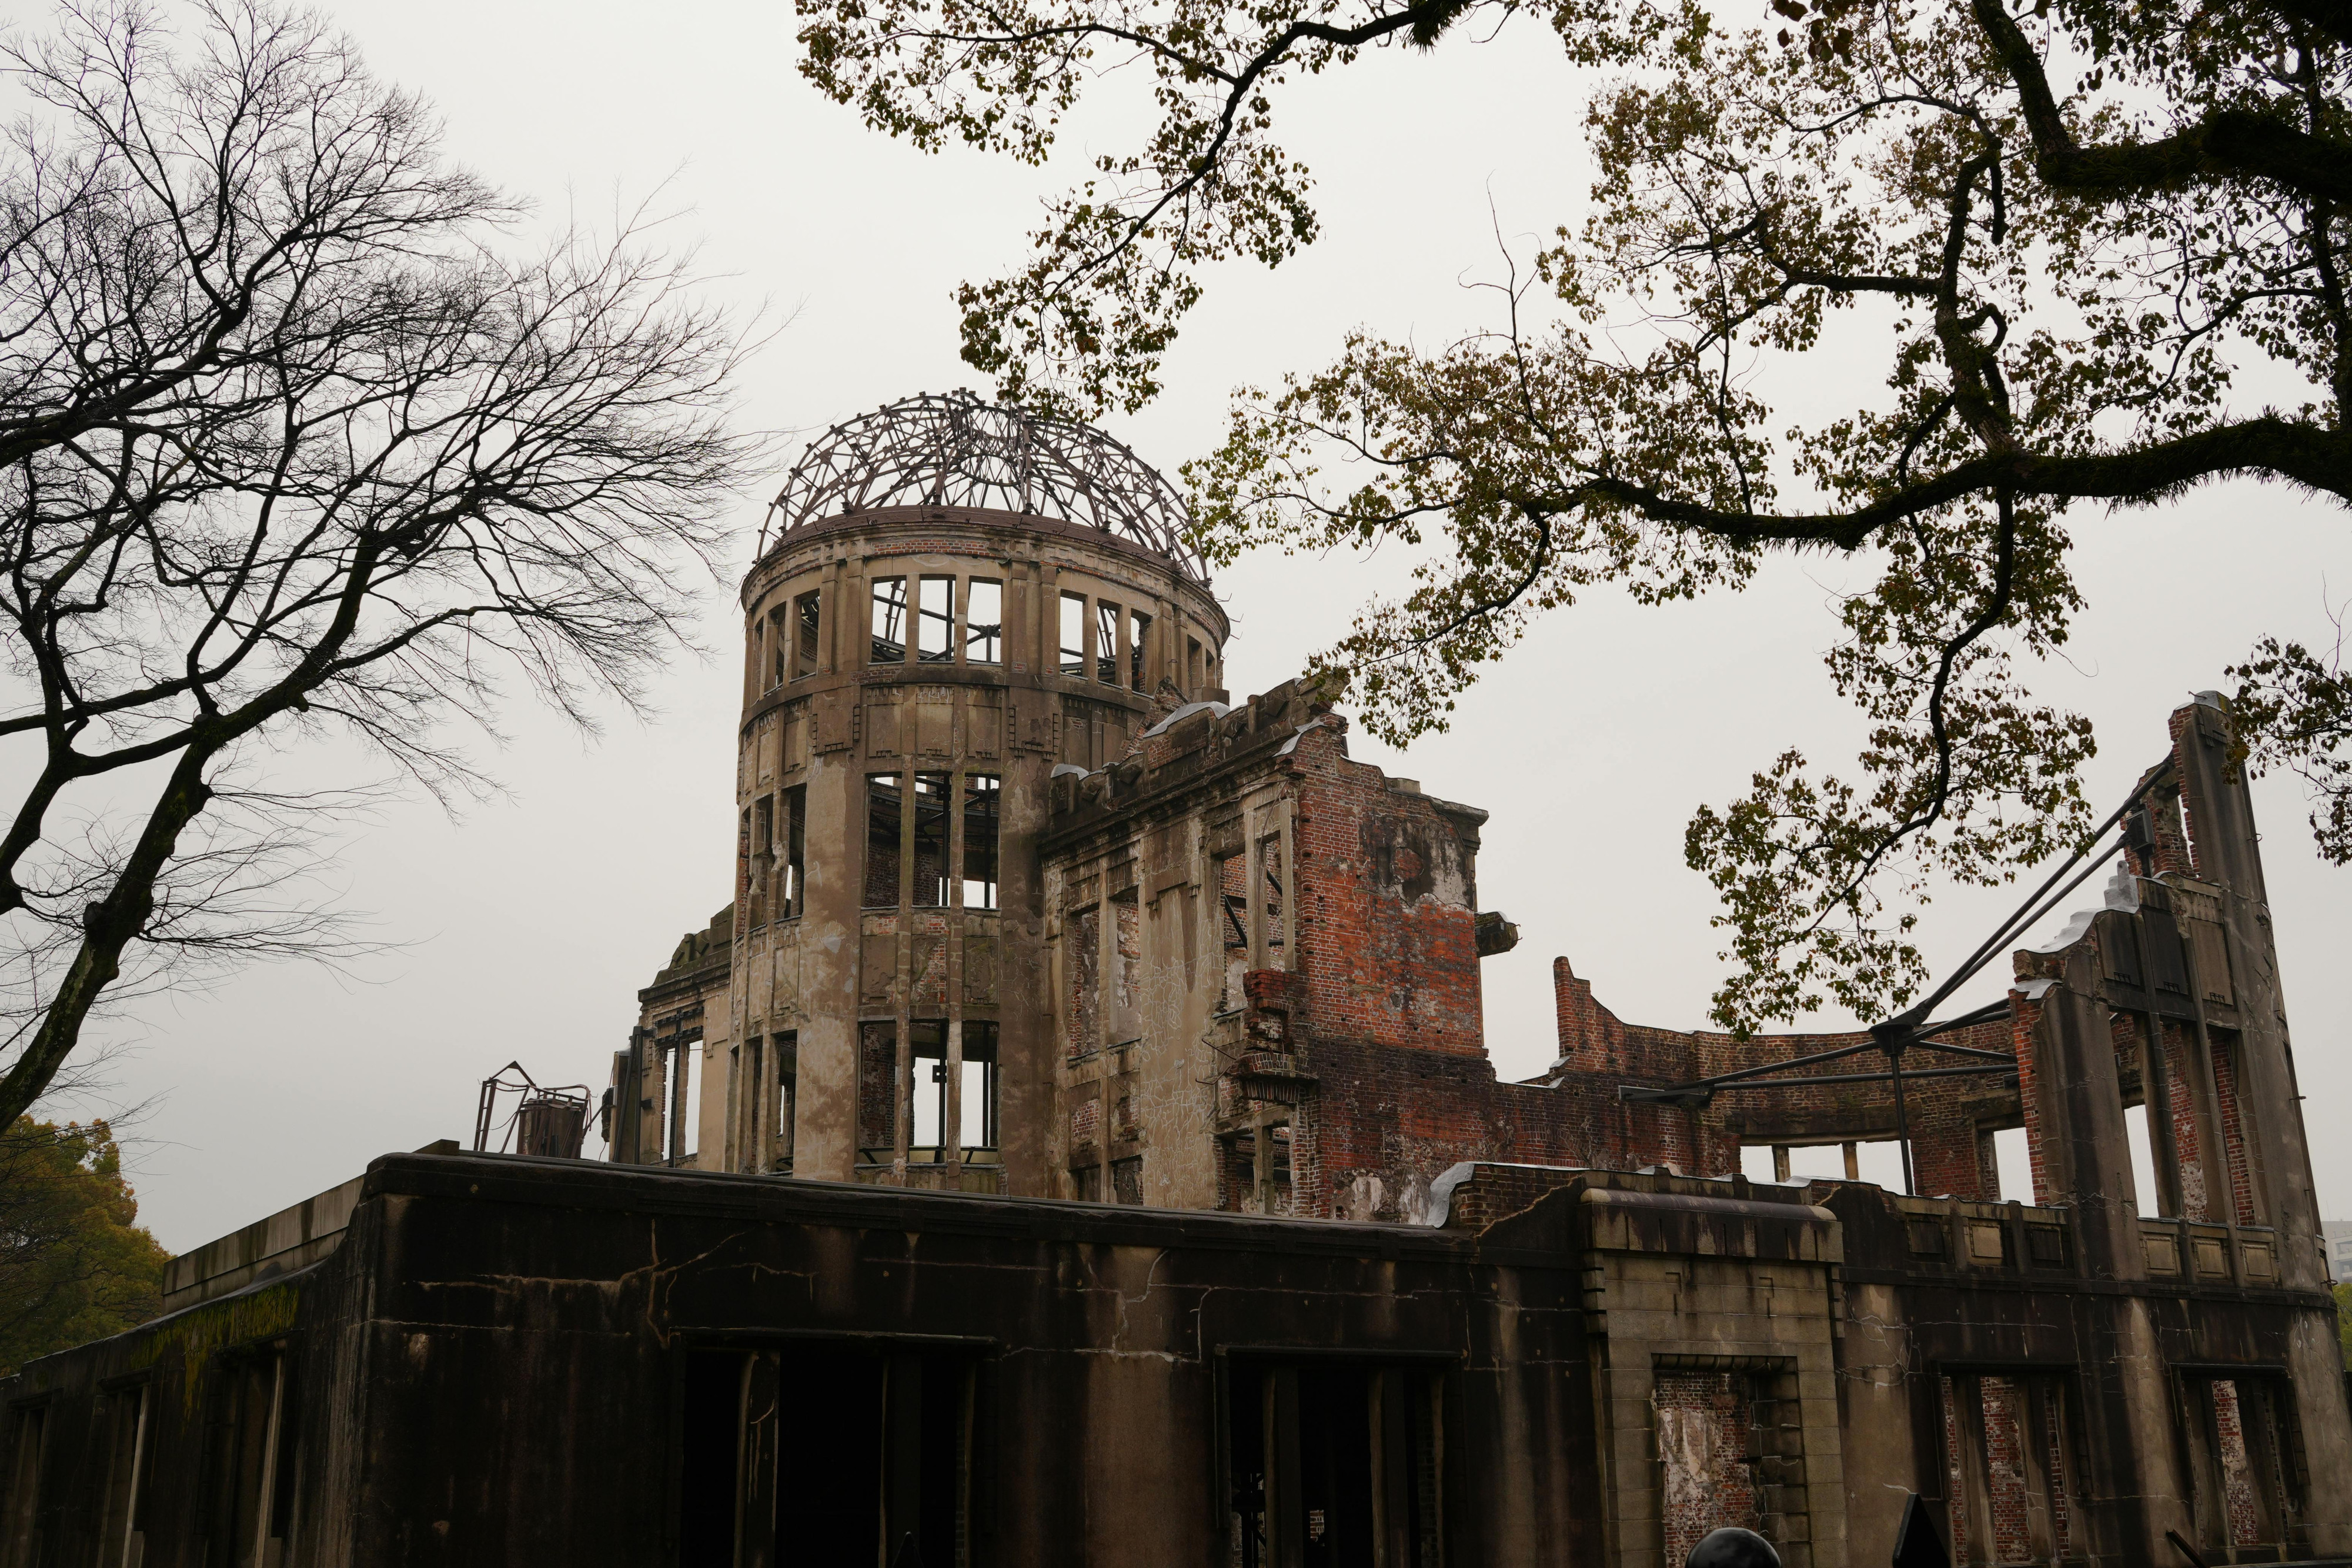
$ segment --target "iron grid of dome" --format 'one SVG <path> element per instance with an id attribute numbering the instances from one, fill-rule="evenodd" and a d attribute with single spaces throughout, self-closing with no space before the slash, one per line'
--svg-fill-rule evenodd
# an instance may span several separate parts
<path id="1" fill-rule="evenodd" d="M 1194 582 L 1206 582 L 1205 563 L 1188 541 L 1189 513 L 1169 481 L 1126 446 L 1097 429 L 1014 407 L 985 403 L 969 392 L 917 395 L 836 425 L 810 444 L 770 507 L 769 521 L 780 519 L 779 537 L 837 516 L 891 507 L 929 506 L 1004 511 L 1065 521 L 1123 538 L 1168 558 Z"/>

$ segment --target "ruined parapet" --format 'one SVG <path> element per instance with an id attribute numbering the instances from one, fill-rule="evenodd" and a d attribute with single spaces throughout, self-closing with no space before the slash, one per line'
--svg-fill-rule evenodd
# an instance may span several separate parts
<path id="1" fill-rule="evenodd" d="M 2183 1245 L 2168 1233 L 2179 1223 L 2218 1226 L 2246 1233 L 2225 1246 L 2231 1275 L 2267 1273 L 2273 1257 L 2285 1284 L 2315 1290 L 2327 1278 L 2257 841 L 2242 758 L 2221 700 L 2209 693 L 2170 716 L 2171 759 L 2145 777 L 2127 825 L 2126 862 L 2097 907 L 2082 913 L 2049 945 L 2016 955 L 2017 1041 L 2038 1200 L 2097 1214 L 2084 1245 L 2111 1254 L 2119 1278 L 2182 1271 Z M 2144 1114 L 2156 1190 L 2136 1190 L 2125 1123 L 2133 1112 Z M 2139 1221 L 2159 1219 L 2168 1227 L 2144 1239 Z"/>
<path id="2" fill-rule="evenodd" d="M 1302 677 L 1231 705 L 1207 700 L 1171 707 L 1123 758 L 1100 768 L 1055 769 L 1050 827 L 1040 845 L 1068 1115 L 1056 1119 L 1054 1164 L 1067 1170 L 1072 1196 L 1340 1218 L 1418 1218 L 1432 1177 L 1465 1155 L 1509 1154 L 1515 1143 L 1483 1045 L 1480 960 L 1515 942 L 1509 921 L 1477 907 L 1476 857 L 1486 814 L 1350 758 L 1331 682 Z"/>

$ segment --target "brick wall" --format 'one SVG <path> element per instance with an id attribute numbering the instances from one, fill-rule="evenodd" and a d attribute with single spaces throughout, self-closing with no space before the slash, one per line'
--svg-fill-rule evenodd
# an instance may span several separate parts
<path id="1" fill-rule="evenodd" d="M 2246 1155 L 2245 1133 L 2237 1081 L 2236 1040 L 2233 1033 L 2217 1030 L 2212 1033 L 2211 1049 L 2216 1094 L 2216 1109 L 2221 1124 L 2221 1133 L 2236 1223 L 2244 1227 L 2259 1224 L 2251 1174 Z"/>
<path id="2" fill-rule="evenodd" d="M 2033 1559 L 2028 1517 L 2026 1448 L 2028 1427 L 2022 1405 L 2025 1392 L 2011 1378 L 1989 1375 L 1979 1381 L 1985 1437 L 1985 1472 L 1996 1563 L 2027 1563 Z"/>
<path id="3" fill-rule="evenodd" d="M 1751 1402 L 1747 1377 L 1735 1372 L 1662 1371 L 1656 1374 L 1653 1394 L 1659 1458 L 1663 1472 L 1661 1503 L 1666 1564 L 1681 1564 L 1696 1543 L 1713 1530 L 1731 1526 L 1761 1531 L 1763 1524 L 1751 1472 Z"/>
<path id="4" fill-rule="evenodd" d="M 2262 1515 L 2248 1456 L 2237 1384 L 2224 1378 L 2210 1385 L 2230 1544 L 2236 1547 L 2260 1544 L 2264 1531 L 2261 1529 Z"/>
<path id="5" fill-rule="evenodd" d="M 1427 797 L 1394 789 L 1381 769 L 1348 760 L 1337 728 L 1319 727 L 1300 732 L 1296 748 L 1280 765 L 1296 779 L 1293 829 L 1299 970 L 1309 977 L 1312 1013 L 1319 1034 L 1472 1057 L 1485 1056 L 1479 956 L 1476 950 L 1474 855 L 1449 818 Z"/>

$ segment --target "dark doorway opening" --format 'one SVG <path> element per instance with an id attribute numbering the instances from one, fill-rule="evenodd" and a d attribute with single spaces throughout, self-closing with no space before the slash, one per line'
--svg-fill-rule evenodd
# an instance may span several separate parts
<path id="1" fill-rule="evenodd" d="M 1236 1356 L 1228 1364 L 1227 1469 L 1230 1484 L 1231 1559 L 1244 1568 L 1434 1568 L 1442 1562 L 1441 1445 L 1442 1372 L 1426 1365 L 1314 1361 L 1297 1363 Z"/>
<path id="2" fill-rule="evenodd" d="M 681 1568 L 967 1568 L 972 1560 L 970 1535 L 972 1358 L 965 1353 L 813 1340 L 773 1348 L 700 1351 L 688 1356 L 682 1407 L 679 1542 Z"/>

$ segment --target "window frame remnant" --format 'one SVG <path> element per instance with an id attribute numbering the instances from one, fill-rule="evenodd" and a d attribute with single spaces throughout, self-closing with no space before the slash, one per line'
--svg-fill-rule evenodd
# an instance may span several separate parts
<path id="1" fill-rule="evenodd" d="M 902 773 L 894 768 L 866 773 L 866 862 L 861 873 L 861 908 L 874 910 L 896 910 L 902 907 L 905 896 Z M 890 896 L 887 904 L 873 902 L 886 885 Z"/>
<path id="2" fill-rule="evenodd" d="M 961 906 L 967 910 L 996 911 L 1001 905 L 1003 777 L 994 772 L 968 772 L 962 775 L 961 804 Z"/>
<path id="3" fill-rule="evenodd" d="M 1129 611 L 1129 627 L 1130 631 L 1129 650 L 1130 688 L 1137 693 L 1148 693 L 1146 658 L 1152 617 L 1140 611 Z"/>
<path id="4" fill-rule="evenodd" d="M 951 774 L 944 771 L 917 771 L 912 774 L 913 842 L 908 908 L 946 908 L 949 898 L 951 815 L 958 802 Z"/>

